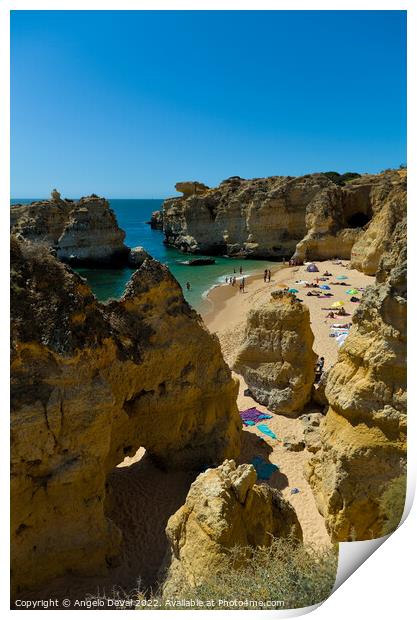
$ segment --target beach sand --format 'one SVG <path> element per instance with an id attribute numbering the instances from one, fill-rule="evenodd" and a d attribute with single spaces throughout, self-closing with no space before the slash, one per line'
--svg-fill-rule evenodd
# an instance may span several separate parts
<path id="1" fill-rule="evenodd" d="M 311 324 L 314 335 L 314 349 L 317 354 L 325 357 L 325 369 L 331 367 L 337 359 L 338 345 L 335 339 L 328 336 L 332 323 L 348 323 L 358 304 L 350 301 L 351 296 L 345 293 L 351 288 L 361 289 L 374 283 L 374 278 L 342 265 L 336 265 L 329 261 L 318 262 L 319 273 L 309 273 L 304 266 L 296 267 L 271 266 L 271 282 L 265 284 L 262 274 L 249 277 L 246 281 L 245 293 L 241 293 L 238 286 L 222 285 L 211 290 L 208 296 L 211 309 L 202 316 L 210 332 L 217 333 L 227 364 L 232 365 L 237 350 L 242 341 L 248 312 L 270 300 L 270 291 L 279 290 L 287 286 L 298 290 L 296 296 L 304 302 L 310 310 Z M 250 462 L 254 456 L 260 455 L 270 462 L 279 466 L 279 471 L 271 477 L 269 484 L 281 490 L 285 498 L 290 501 L 297 513 L 303 532 L 305 543 L 320 547 L 331 544 L 322 517 L 318 512 L 312 492 L 303 474 L 304 465 L 312 454 L 306 450 L 296 452 L 288 451 L 283 445 L 284 440 L 295 442 L 303 438 L 303 425 L 301 421 L 274 414 L 251 398 L 243 395 L 246 385 L 242 377 L 234 373 L 240 382 L 238 402 L 239 411 L 254 406 L 260 410 L 271 414 L 272 418 L 266 422 L 279 439 L 275 440 L 264 435 L 255 427 L 245 427 L 242 453 L 238 462 Z M 315 282 L 326 270 L 333 275 L 326 281 L 318 284 L 329 284 L 334 297 L 320 298 L 306 296 L 310 289 L 296 281 Z M 343 300 L 348 317 L 324 318 L 332 303 Z M 346 285 L 331 285 L 330 282 L 340 282 L 336 278 L 343 275 L 347 276 Z M 312 406 L 307 412 L 319 411 Z M 298 489 L 298 493 L 292 494 L 291 489 Z"/>

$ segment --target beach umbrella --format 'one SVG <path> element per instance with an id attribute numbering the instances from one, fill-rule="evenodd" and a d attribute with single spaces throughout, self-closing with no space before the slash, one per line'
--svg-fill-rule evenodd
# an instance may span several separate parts
<path id="1" fill-rule="evenodd" d="M 359 291 L 357 289 L 353 288 L 348 291 L 345 293 L 351 295 L 355 295 L 359 293 Z"/>
<path id="2" fill-rule="evenodd" d="M 332 308 L 336 308 L 341 307 L 345 304 L 344 303 L 343 301 L 338 301 L 334 302 L 331 306 Z"/>
<path id="3" fill-rule="evenodd" d="M 294 294 L 300 292 L 296 289 L 292 288 L 288 290 L 289 293 L 293 293 Z"/>
<path id="4" fill-rule="evenodd" d="M 331 290 L 330 287 L 331 286 L 325 285 L 320 285 L 320 287 L 319 288 L 323 290 Z"/>
<path id="5" fill-rule="evenodd" d="M 342 276 L 337 276 L 336 279 L 340 280 L 344 280 L 348 279 L 346 275 L 340 275 Z"/>

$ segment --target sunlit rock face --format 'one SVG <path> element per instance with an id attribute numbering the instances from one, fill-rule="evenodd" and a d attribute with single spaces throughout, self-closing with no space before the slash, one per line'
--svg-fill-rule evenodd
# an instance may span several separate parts
<path id="1" fill-rule="evenodd" d="M 182 197 L 166 199 L 159 215 L 152 218 L 153 225 L 161 222 L 167 243 L 187 252 L 274 259 L 292 258 L 298 262 L 305 260 L 324 260 L 335 257 L 348 260 L 352 257 L 353 266 L 368 274 L 375 275 L 385 243 L 404 213 L 406 198 L 406 170 L 392 170 L 376 175 L 364 175 L 353 178 L 343 185 L 337 184 L 326 174 L 312 174 L 299 177 L 271 177 L 246 180 L 239 177 L 232 177 L 222 182 L 218 187 L 209 188 L 198 182 L 178 183 L 176 188 L 184 192 Z"/>
<path id="2" fill-rule="evenodd" d="M 234 461 L 226 460 L 222 465 L 214 469 L 209 469 L 198 476 L 191 486 L 184 505 L 169 519 L 166 531 L 171 547 L 171 555 L 164 588 L 164 595 L 169 597 L 178 578 L 185 579 L 192 587 L 201 583 L 206 579 L 208 570 L 215 571 L 222 563 L 226 554 L 234 547 L 247 547 L 270 546 L 273 537 L 292 537 L 302 541 L 301 528 L 294 509 L 282 496 L 280 492 L 264 484 L 256 484 L 257 475 L 253 466 L 245 464 L 237 467 Z"/>
<path id="3" fill-rule="evenodd" d="M 312 394 L 317 356 L 313 351 L 313 334 L 311 329 L 309 309 L 290 293 L 277 291 L 269 301 L 258 308 L 251 310 L 248 315 L 245 334 L 242 345 L 237 352 L 232 368 L 243 376 L 255 400 L 266 406 L 275 412 L 294 417 L 300 414 L 306 404 L 310 401 Z"/>
<path id="4" fill-rule="evenodd" d="M 388 517 L 382 498 L 392 482 L 405 473 L 406 458 L 406 225 L 405 220 L 398 223 L 381 259 L 375 286 L 368 288 L 353 318 L 353 326 L 339 353 L 337 362 L 328 373 L 325 391 L 329 406 L 327 414 L 320 426 L 321 447 L 311 459 L 306 471 L 307 477 L 314 492 L 319 510 L 325 517 L 328 530 L 335 541 L 364 540 L 383 535 Z"/>
<path id="5" fill-rule="evenodd" d="M 157 464 L 164 468 L 197 469 L 220 463 L 239 454 L 241 426 L 236 404 L 237 385 L 223 359 L 218 340 L 205 329 L 200 318 L 184 300 L 180 287 L 164 265 L 148 258 L 132 276 L 121 299 L 104 305 L 98 302 L 84 280 L 52 255 L 47 248 L 12 238 L 11 274 L 12 396 L 11 431 L 12 554 L 13 592 L 40 586 L 52 578 L 70 572 L 74 575 L 102 575 L 117 559 L 122 534 L 105 513 L 105 488 L 107 474 L 127 456 L 132 456 L 141 445 Z"/>
<path id="6" fill-rule="evenodd" d="M 12 205 L 11 210 L 11 232 L 32 242 L 52 247 L 60 260 L 75 265 L 117 266 L 127 263 L 129 249 L 124 245 L 125 233 L 118 225 L 116 217 L 107 200 L 94 195 L 84 197 L 77 201 L 63 200 L 56 196 L 49 201 L 40 201 L 25 205 Z"/>

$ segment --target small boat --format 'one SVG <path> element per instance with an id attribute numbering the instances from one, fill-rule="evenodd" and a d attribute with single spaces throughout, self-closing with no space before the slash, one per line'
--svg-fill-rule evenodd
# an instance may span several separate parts
<path id="1" fill-rule="evenodd" d="M 210 265 L 215 264 L 215 259 L 213 258 L 194 258 L 196 259 L 191 259 L 182 261 L 178 260 L 177 263 L 188 266 L 199 266 Z"/>

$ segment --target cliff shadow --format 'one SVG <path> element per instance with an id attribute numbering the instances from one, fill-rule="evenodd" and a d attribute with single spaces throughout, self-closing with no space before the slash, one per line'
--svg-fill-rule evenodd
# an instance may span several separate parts
<path id="1" fill-rule="evenodd" d="M 271 463 L 269 456 L 273 451 L 273 449 L 264 439 L 257 435 L 248 431 L 244 430 L 242 432 L 242 441 L 241 452 L 237 460 L 237 464 L 250 463 L 255 456 L 261 456 L 266 462 Z M 280 491 L 286 488 L 289 484 L 287 476 L 278 470 L 271 475 L 270 480 L 264 481 L 258 480 L 258 482 L 265 482 L 270 486 Z"/>
<path id="2" fill-rule="evenodd" d="M 159 469 L 145 452 L 139 461 L 125 467 L 118 467 L 111 471 L 107 479 L 106 514 L 121 530 L 123 537 L 121 549 L 121 565 L 113 570 L 113 582 L 124 589 L 129 590 L 136 587 L 139 581 L 142 590 L 155 586 L 160 569 L 169 547 L 165 531 L 168 519 L 183 505 L 191 484 L 199 473 L 192 471 L 166 471 Z"/>

